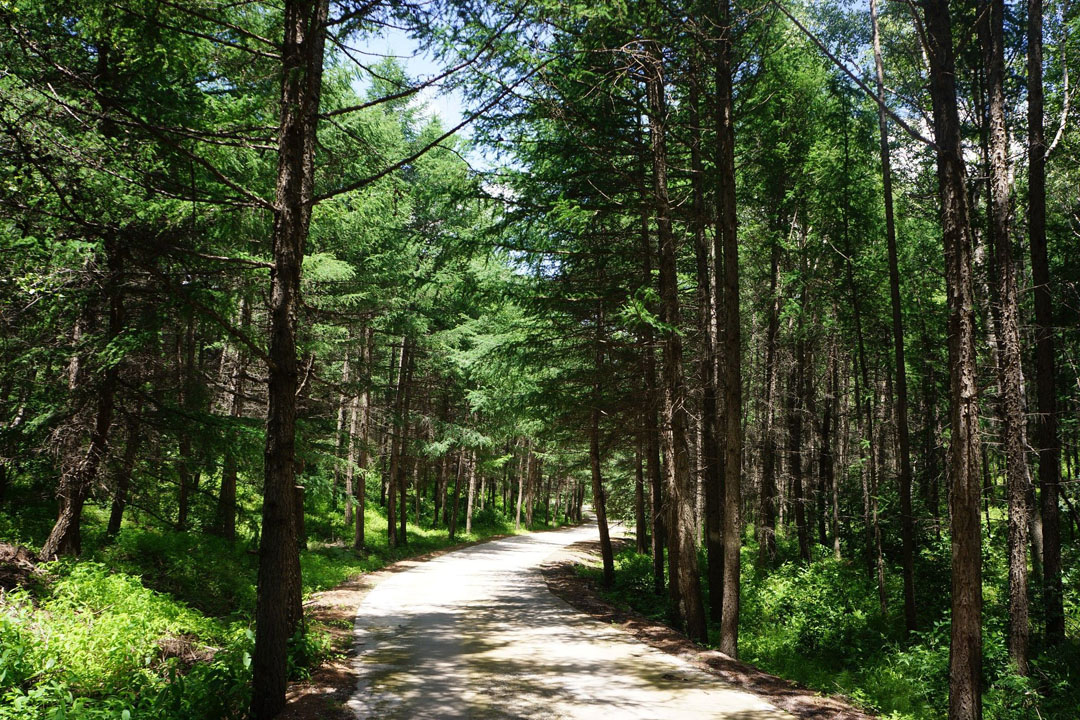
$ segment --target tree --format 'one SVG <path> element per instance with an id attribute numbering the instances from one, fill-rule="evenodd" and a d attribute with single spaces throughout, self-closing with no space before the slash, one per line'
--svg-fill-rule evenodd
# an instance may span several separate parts
<path id="1" fill-rule="evenodd" d="M 966 185 L 966 171 L 960 143 L 960 125 L 955 86 L 955 60 L 950 9 L 947 2 L 934 1 L 923 4 L 923 19 L 930 69 L 930 94 L 932 100 L 948 296 L 951 429 L 950 466 L 952 485 L 950 496 L 952 544 L 952 619 L 949 676 L 949 720 L 979 720 L 982 715 L 981 695 L 982 635 L 981 541 L 979 507 L 981 494 L 976 370 L 974 301 L 972 294 L 972 239 Z"/>

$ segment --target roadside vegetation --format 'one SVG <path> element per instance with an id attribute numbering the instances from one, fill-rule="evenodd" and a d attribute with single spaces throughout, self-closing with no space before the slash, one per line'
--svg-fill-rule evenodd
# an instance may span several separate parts
<path id="1" fill-rule="evenodd" d="M 764 567 L 757 563 L 758 549 L 752 541 L 743 548 L 740 659 L 761 669 L 822 693 L 843 695 L 858 706 L 889 720 L 939 720 L 947 716 L 949 640 L 948 610 L 949 548 L 946 540 L 928 540 L 918 558 L 920 626 L 927 629 L 906 635 L 902 615 L 881 613 L 876 582 L 861 562 L 836 559 L 830 549 L 819 546 L 810 565 L 799 562 L 797 538 L 779 533 L 777 565 Z M 986 629 L 983 653 L 987 687 L 983 697 L 985 720 L 1073 720 L 1080 705 L 1080 689 L 1074 672 L 1080 662 L 1080 646 L 1034 647 L 1031 675 L 1018 677 L 1009 666 L 1005 637 L 1007 566 L 1003 553 L 995 552 L 986 557 L 984 580 Z M 668 624 L 673 617 L 668 596 L 653 593 L 652 559 L 629 546 L 616 553 L 614 585 L 604 589 L 600 564 L 579 567 L 579 572 L 596 584 L 601 595 L 619 607 Z M 1071 570 L 1066 599 L 1069 614 L 1074 617 L 1080 603 L 1076 570 Z M 888 585 L 888 607 L 899 608 L 903 590 L 898 578 Z M 718 628 L 710 624 L 708 647 L 717 647 Z M 1077 557 L 1069 557 L 1065 566 L 1075 568 Z"/>

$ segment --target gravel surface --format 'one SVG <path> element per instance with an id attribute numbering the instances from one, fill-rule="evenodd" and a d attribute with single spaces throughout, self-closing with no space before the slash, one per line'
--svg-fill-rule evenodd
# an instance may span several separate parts
<path id="1" fill-rule="evenodd" d="M 728 720 L 786 720 L 792 717 L 752 694 L 735 688 L 684 660 L 648 646 L 623 630 L 597 622 L 551 594 L 538 570 L 545 558 L 571 544 L 597 538 L 595 524 L 564 530 L 506 538 L 452 552 L 385 579 L 366 595 L 355 618 L 357 688 L 347 704 L 357 718 L 401 719 L 576 718 L 633 719 L 722 718 Z"/>

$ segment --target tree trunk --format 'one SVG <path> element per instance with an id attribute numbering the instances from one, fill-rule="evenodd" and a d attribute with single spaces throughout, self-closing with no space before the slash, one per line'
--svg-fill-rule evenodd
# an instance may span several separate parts
<path id="1" fill-rule="evenodd" d="M 366 510 L 366 484 L 368 475 L 369 453 L 369 440 L 371 425 L 371 390 L 369 384 L 365 383 L 359 397 L 359 416 L 361 427 L 358 438 L 355 432 L 351 432 L 350 443 L 356 438 L 359 442 L 359 458 L 357 465 L 360 471 L 355 490 L 357 505 L 355 513 L 355 529 L 353 545 L 354 549 L 364 551 L 366 542 L 365 514 Z M 371 370 L 374 350 L 374 330 L 370 326 L 366 328 L 361 360 L 363 369 Z M 350 450 L 350 468 L 354 456 Z"/>
<path id="2" fill-rule="evenodd" d="M 735 145 L 733 106 L 731 49 L 733 25 L 730 16 L 730 0 L 722 0 L 719 4 L 718 40 L 716 74 L 717 100 L 716 104 L 717 166 L 719 173 L 718 226 L 716 255 L 717 263 L 723 258 L 724 292 L 715 305 L 722 310 L 724 346 L 723 358 L 722 445 L 725 449 L 723 517 L 724 572 L 723 610 L 720 632 L 720 651 L 737 659 L 740 604 L 741 537 L 743 445 L 741 333 L 736 200 Z"/>
<path id="3" fill-rule="evenodd" d="M 137 459 L 137 452 L 141 439 L 140 433 L 141 407 L 134 407 L 127 419 L 127 435 L 124 455 L 117 474 L 115 491 L 106 532 L 107 537 L 115 537 L 120 531 L 123 515 L 128 499 L 131 478 Z"/>
<path id="4" fill-rule="evenodd" d="M 705 197 L 705 175 L 701 144 L 700 85 L 704 79 L 698 66 L 699 56 L 695 53 L 693 67 L 688 78 L 689 92 L 692 211 L 698 293 L 698 327 L 702 348 L 698 371 L 702 390 L 700 454 L 703 467 L 705 540 L 707 555 L 707 579 L 710 599 L 709 618 L 718 623 L 722 616 L 723 583 L 722 488 L 722 459 L 718 446 L 716 427 L 718 417 L 716 389 L 716 320 L 714 303 L 715 263 L 706 234 L 708 224 Z"/>
<path id="5" fill-rule="evenodd" d="M 45 560 L 53 560 L 62 555 L 78 555 L 81 551 L 81 515 L 84 504 L 96 481 L 99 467 L 108 450 L 108 438 L 114 414 L 115 394 L 119 379 L 119 363 L 111 363 L 104 371 L 97 392 L 96 416 L 86 453 L 75 467 L 63 473 L 58 487 L 59 509 L 58 517 L 40 552 L 40 557 Z M 104 251 L 108 274 L 105 280 L 105 289 L 108 305 L 108 339 L 111 343 L 121 334 L 124 324 L 123 287 L 123 261 L 118 240 L 112 236 L 104 241 Z M 85 373 L 78 373 L 79 381 L 85 382 Z"/>
<path id="6" fill-rule="evenodd" d="M 407 348 L 406 338 L 402 337 L 398 357 L 393 409 L 389 430 L 391 435 L 390 442 L 390 461 L 386 480 L 387 494 L 387 522 L 388 544 L 391 549 L 398 546 L 397 520 L 397 511 L 398 475 L 402 461 L 403 432 L 402 425 L 403 420 L 402 413 L 406 382 Z"/>
<path id="7" fill-rule="evenodd" d="M 214 530 L 229 541 L 235 540 L 236 528 L 237 461 L 235 448 L 231 446 L 225 449 L 222 470 L 222 476 L 215 516 Z M 247 367 L 247 355 L 243 348 L 237 347 L 230 380 L 229 401 L 229 415 L 234 421 L 243 415 L 243 407 L 244 380 Z M 251 313 L 250 304 L 242 298 L 240 311 L 241 331 L 246 333 L 250 325 Z"/>
<path id="8" fill-rule="evenodd" d="M 407 453 L 410 430 L 410 423 L 411 381 L 414 362 L 410 344 L 407 338 L 403 338 L 403 353 L 402 360 L 405 364 L 403 380 L 404 392 L 400 407 L 401 425 L 401 436 L 399 443 L 397 477 L 400 507 L 399 512 L 399 528 L 398 543 L 403 546 L 408 544 L 407 529 L 407 481 L 408 477 L 407 468 Z"/>
<path id="9" fill-rule="evenodd" d="M 255 720 L 272 720 L 284 707 L 287 678 L 287 642 L 301 620 L 299 556 L 295 523 L 295 430 L 298 377 L 296 350 L 297 320 L 300 305 L 301 271 L 312 206 L 315 148 L 323 65 L 324 27 L 328 14 L 328 0 L 285 0 L 280 122 L 278 141 L 278 161 L 272 237 L 274 264 L 271 274 L 268 405 L 264 468 L 265 477 L 258 573 L 255 647 L 253 655 L 253 697 L 251 714 Z"/>
<path id="10" fill-rule="evenodd" d="M 525 490 L 525 523 L 527 528 L 532 529 L 534 522 L 536 491 L 540 482 L 542 463 L 541 459 L 534 454 L 531 457 L 532 461 L 530 471 L 527 476 Z"/>
<path id="11" fill-rule="evenodd" d="M 432 527 L 434 528 L 438 527 L 440 512 L 442 512 L 446 504 L 445 499 L 448 466 L 449 462 L 449 454 L 444 454 L 440 461 L 439 472 L 436 481 Z"/>
<path id="12" fill-rule="evenodd" d="M 988 152 L 990 171 L 990 210 L 989 239 L 994 248 L 997 299 L 996 310 L 999 345 L 998 364 L 1002 434 L 1005 455 L 1008 508 L 1009 607 L 1008 650 L 1018 675 L 1026 675 L 1029 636 L 1027 558 L 1028 533 L 1027 516 L 1027 489 L 1030 483 L 1025 456 L 1027 446 L 1024 389 L 1021 359 L 1018 298 L 1009 230 L 1010 195 L 1008 172 L 1008 140 L 1005 115 L 1004 76 L 1004 0 L 984 0 L 980 4 L 979 32 L 987 68 L 988 100 Z"/>
<path id="13" fill-rule="evenodd" d="M 1039 455 L 1039 478 L 1043 531 L 1043 589 L 1046 623 L 1046 641 L 1051 645 L 1061 643 L 1065 637 L 1058 500 L 1060 484 L 1060 444 L 1056 403 L 1053 305 L 1048 261 L 1046 229 L 1044 108 L 1042 71 L 1043 53 L 1042 26 L 1043 15 L 1042 0 L 1028 0 L 1028 119 L 1029 169 L 1028 214 L 1032 279 L 1034 286 L 1037 402 L 1036 439 Z"/>
<path id="14" fill-rule="evenodd" d="M 596 515 L 599 533 L 603 566 L 603 585 L 610 588 L 614 582 L 614 569 L 613 552 L 609 534 L 606 513 L 606 505 L 601 474 L 601 461 L 599 443 L 599 431 L 600 409 L 595 403 L 590 415 L 589 437 L 590 445 L 590 461 L 594 511 Z"/>
<path id="15" fill-rule="evenodd" d="M 455 482 L 451 502 L 450 517 L 448 527 L 448 534 L 450 541 L 454 540 L 456 532 L 458 509 L 461 485 L 467 460 L 467 456 L 463 448 L 459 452 Z"/>
<path id="16" fill-rule="evenodd" d="M 524 451 L 519 461 L 517 497 L 516 505 L 515 530 L 520 530 L 521 526 L 521 522 L 523 499 L 526 477 L 529 467 L 531 452 L 530 446 L 525 445 L 523 449 Z"/>
<path id="17" fill-rule="evenodd" d="M 922 4 L 930 65 L 930 93 L 932 97 L 946 274 L 949 339 L 951 430 L 950 456 L 952 547 L 950 678 L 949 720 L 981 720 L 981 541 L 979 514 L 980 481 L 979 474 L 978 401 L 976 370 L 974 300 L 972 289 L 972 240 L 956 93 L 952 27 L 948 0 L 929 0 Z"/>
<path id="18" fill-rule="evenodd" d="M 666 533 L 663 509 L 663 486 L 660 457 L 660 433 L 658 421 L 659 401 L 653 330 L 649 324 L 643 330 L 643 351 L 642 360 L 645 385 L 645 399 L 642 424 L 646 439 L 645 446 L 647 476 L 651 491 L 650 522 L 651 527 L 654 593 L 662 596 L 666 590 L 664 553 Z M 649 231 L 648 203 L 645 194 L 645 172 L 643 167 L 641 171 L 642 192 L 643 196 L 640 233 L 643 264 L 643 288 L 652 288 L 652 259 L 653 251 Z"/>
<path id="19" fill-rule="evenodd" d="M 645 509 L 644 450 L 643 446 L 644 432 L 640 432 L 637 437 L 635 453 L 635 527 L 636 553 L 645 554 L 648 549 L 648 527 Z"/>
<path id="20" fill-rule="evenodd" d="M 179 434 L 178 445 L 179 456 L 177 466 L 179 485 L 177 530 L 183 531 L 188 529 L 191 495 L 198 490 L 199 471 L 191 469 L 194 463 L 191 435 L 187 428 L 191 420 L 184 421 Z M 185 414 L 192 414 L 194 409 L 196 346 L 194 311 L 189 311 L 184 335 L 177 337 L 177 354 L 178 384 L 180 388 L 179 406 Z"/>
<path id="21" fill-rule="evenodd" d="M 766 331 L 764 371 L 762 435 L 762 471 L 758 536 L 759 542 L 759 561 L 763 563 L 774 561 L 776 556 L 776 541 L 775 537 L 776 521 L 776 445 L 773 427 L 774 407 L 776 388 L 776 343 L 779 327 L 780 298 L 778 292 L 780 243 L 773 239 L 770 254 L 770 300 Z"/>
<path id="22" fill-rule="evenodd" d="M 806 349 L 803 321 L 800 315 L 797 332 L 795 360 L 796 364 L 795 371 L 792 377 L 791 398 L 788 433 L 789 437 L 789 466 L 792 479 L 792 492 L 794 503 L 794 512 L 800 555 L 804 562 L 810 562 L 810 553 L 809 534 L 806 517 L 802 462 L 803 439 L 804 386 L 807 372 Z M 805 299 L 801 312 L 806 312 Z"/>
<path id="23" fill-rule="evenodd" d="M 472 518 L 476 488 L 475 450 L 470 453 L 469 462 L 468 490 L 466 510 L 466 526 L 465 531 L 467 535 L 471 534 L 472 522 Z"/>
<path id="24" fill-rule="evenodd" d="M 899 467 L 899 480 L 905 627 L 908 633 L 917 629 L 917 621 L 914 588 L 914 520 L 911 502 L 912 471 L 911 467 L 906 368 L 895 223 L 893 202 L 887 116 L 885 109 L 884 74 L 876 0 L 870 0 L 878 107 L 879 139 L 885 212 L 887 248 L 889 269 L 895 375 L 896 379 L 896 414 Z"/>
<path id="25" fill-rule="evenodd" d="M 341 451 L 347 416 L 350 429 L 350 446 L 352 439 L 352 428 L 355 423 L 357 409 L 355 396 L 350 399 L 343 390 L 339 395 L 337 418 L 335 436 L 335 458 L 339 461 L 335 466 L 331 493 L 333 506 L 335 510 L 339 483 L 341 479 Z M 345 472 L 346 478 L 344 482 L 344 521 L 346 526 L 351 526 L 353 518 L 352 497 L 352 475 L 351 468 L 346 467 Z M 349 348 L 346 348 L 343 362 L 341 383 L 343 387 L 347 386 L 350 380 L 350 365 Z M 351 451 L 347 451 L 346 466 L 351 456 Z"/>
<path id="26" fill-rule="evenodd" d="M 841 553 L 839 519 L 839 485 L 835 473 L 835 463 L 832 434 L 832 419 L 837 413 L 839 387 L 838 378 L 837 344 L 835 339 L 830 342 L 828 366 L 826 371 L 828 375 L 825 414 L 823 421 L 823 428 L 819 470 L 822 477 L 822 487 L 831 493 L 831 529 L 834 556 L 836 560 L 841 560 Z"/>
<path id="27" fill-rule="evenodd" d="M 670 552 L 669 565 L 673 565 L 672 584 L 677 586 L 677 612 L 687 634 L 694 640 L 705 642 L 707 635 L 695 544 L 694 495 L 688 462 L 686 399 L 682 376 L 683 349 L 681 335 L 670 328 L 664 334 L 663 444 L 667 462 L 665 469 L 665 485 L 670 506 L 669 546 Z M 662 321 L 672 328 L 679 323 L 679 309 L 676 262 L 678 251 L 676 237 L 672 230 L 667 182 L 667 156 L 665 130 L 667 115 L 661 49 L 654 46 L 646 59 L 646 68 L 650 134 L 652 150 L 654 207 L 659 239 L 659 278 Z"/>

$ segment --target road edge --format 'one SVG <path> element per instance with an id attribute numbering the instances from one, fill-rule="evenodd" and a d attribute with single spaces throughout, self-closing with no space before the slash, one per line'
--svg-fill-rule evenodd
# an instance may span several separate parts
<path id="1" fill-rule="evenodd" d="M 618 607 L 600 595 L 594 583 L 578 573 L 577 566 L 585 564 L 598 565 L 600 556 L 599 540 L 574 543 L 558 550 L 543 561 L 539 569 L 550 592 L 578 611 L 598 621 L 615 626 L 653 648 L 677 657 L 733 686 L 753 694 L 802 720 L 874 720 L 874 716 L 854 707 L 842 696 L 824 695 L 763 671 L 716 651 L 703 648 L 690 641 L 688 637 L 666 625 L 630 610 Z M 613 544 L 630 542 L 626 540 L 614 540 Z"/>

